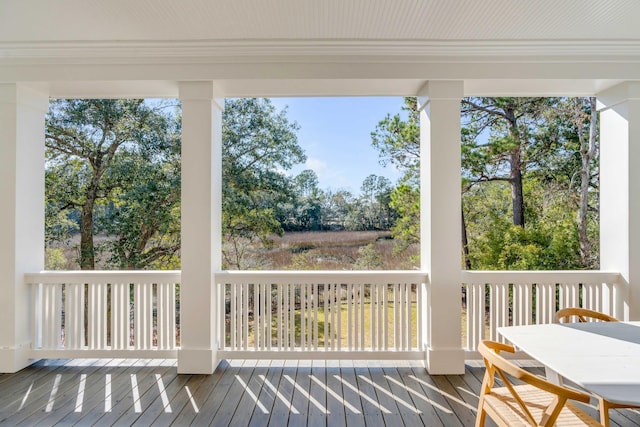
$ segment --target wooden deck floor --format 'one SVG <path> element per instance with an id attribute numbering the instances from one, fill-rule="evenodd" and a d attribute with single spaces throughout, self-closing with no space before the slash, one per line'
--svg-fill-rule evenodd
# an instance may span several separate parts
<path id="1" fill-rule="evenodd" d="M 128 425 L 263 426 L 418 426 L 473 426 L 483 370 L 479 365 L 468 365 L 464 376 L 429 376 L 419 362 L 255 361 L 224 361 L 214 375 L 177 375 L 175 360 L 54 360 L 42 361 L 15 374 L 0 374 L 0 425 Z M 612 413 L 612 426 L 640 425 L 640 411 L 621 410 Z"/>

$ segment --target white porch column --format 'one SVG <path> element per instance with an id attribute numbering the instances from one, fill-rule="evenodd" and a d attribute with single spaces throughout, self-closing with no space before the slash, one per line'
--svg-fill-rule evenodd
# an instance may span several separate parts
<path id="1" fill-rule="evenodd" d="M 461 193 L 460 102 L 463 95 L 463 81 L 429 81 L 419 94 L 420 121 L 421 185 L 421 268 L 429 273 L 430 284 L 428 288 L 427 329 L 426 367 L 430 374 L 464 374 L 464 352 L 461 346 Z"/>
<path id="2" fill-rule="evenodd" d="M 30 306 L 29 289 L 24 283 L 24 273 L 42 271 L 44 267 L 44 141 L 45 115 L 48 109 L 49 95 L 20 84 L 0 84 L 0 200 L 4 201 L 0 214 L 0 329 L 0 372 L 15 372 L 30 364 L 27 355 L 31 343 L 30 330 Z"/>
<path id="3" fill-rule="evenodd" d="M 223 102 L 215 102 L 213 82 L 180 82 L 179 95 L 182 102 L 182 122 L 181 247 L 181 280 L 180 297 L 181 349 L 178 355 L 178 373 L 211 374 L 217 366 L 216 310 L 218 302 L 212 289 L 213 273 L 221 268 L 221 174 L 222 118 Z"/>
<path id="4" fill-rule="evenodd" d="M 598 106 L 600 113 L 600 260 L 601 270 L 616 271 L 622 273 L 623 285 L 627 288 L 622 292 L 627 301 L 612 306 L 614 316 L 632 320 L 640 320 L 640 82 L 625 82 L 598 94 Z"/>

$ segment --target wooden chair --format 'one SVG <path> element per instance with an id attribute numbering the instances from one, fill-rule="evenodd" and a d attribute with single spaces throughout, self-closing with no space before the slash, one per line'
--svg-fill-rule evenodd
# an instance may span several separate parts
<path id="1" fill-rule="evenodd" d="M 609 321 L 618 322 L 616 318 L 604 313 L 588 309 L 575 307 L 568 307 L 557 311 L 554 316 L 553 321 L 555 323 L 566 323 L 571 321 L 572 317 L 576 317 L 578 322 L 586 322 L 590 319 L 611 322 Z"/>
<path id="2" fill-rule="evenodd" d="M 574 316 L 578 322 L 586 322 L 592 319 L 608 322 L 618 322 L 618 319 L 607 314 L 600 312 L 583 308 L 573 307 L 568 307 L 562 309 L 555 313 L 553 320 L 554 323 L 566 323 L 571 321 Z M 610 423 L 609 416 L 609 409 L 621 409 L 623 408 L 636 409 L 640 408 L 636 406 L 624 405 L 609 402 L 597 395 L 598 405 L 600 416 L 600 421 L 605 427 L 609 427 Z"/>
<path id="3" fill-rule="evenodd" d="M 484 426 L 487 414 L 499 427 L 531 426 L 602 426 L 599 422 L 568 401 L 573 400 L 584 402 L 589 402 L 591 395 L 551 383 L 515 365 L 499 354 L 503 351 L 514 353 L 513 346 L 491 341 L 483 341 L 479 346 L 479 350 L 483 357 L 486 368 L 482 386 L 476 422 L 476 427 Z M 496 387 L 495 381 L 496 374 L 505 386 Z M 513 378 L 519 380 L 517 384 L 513 382 Z"/>

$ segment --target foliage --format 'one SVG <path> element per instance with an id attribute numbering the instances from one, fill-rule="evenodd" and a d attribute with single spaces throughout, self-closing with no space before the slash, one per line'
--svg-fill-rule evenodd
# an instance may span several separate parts
<path id="1" fill-rule="evenodd" d="M 282 172 L 305 160 L 304 152 L 298 144 L 296 133 L 298 125 L 287 120 L 286 109 L 278 112 L 269 99 L 244 98 L 226 100 L 222 131 L 223 151 L 222 167 L 223 183 L 222 229 L 224 240 L 230 242 L 235 249 L 233 254 L 223 253 L 226 268 L 243 268 L 242 255 L 247 252 L 238 250 L 240 242 L 246 241 L 250 244 L 258 240 L 268 245 L 268 238 L 271 233 L 281 234 L 283 229 L 276 216 L 276 206 L 292 201 L 292 187 L 287 176 Z M 225 246 L 224 251 L 230 246 Z"/>
<path id="2" fill-rule="evenodd" d="M 419 178 L 420 140 L 420 121 L 417 109 L 417 99 L 413 97 L 406 97 L 400 113 L 393 115 L 389 114 L 379 122 L 375 129 L 371 134 L 373 147 L 379 151 L 382 166 L 391 165 L 404 173 L 402 181 L 414 186 L 418 186 Z"/>
<path id="3" fill-rule="evenodd" d="M 45 270 L 63 270 L 67 269 L 67 265 L 68 263 L 62 248 L 45 248 Z"/>
<path id="4" fill-rule="evenodd" d="M 372 146 L 378 150 L 383 165 L 392 165 L 400 170 L 403 174 L 399 184 L 388 192 L 388 206 L 395 211 L 391 229 L 397 243 L 396 252 L 404 252 L 410 245 L 420 244 L 420 197 L 419 193 L 420 153 L 420 121 L 416 98 L 406 97 L 400 113 L 392 116 L 390 114 L 380 121 L 372 133 Z"/>
<path id="5" fill-rule="evenodd" d="M 478 188 L 465 195 L 466 206 L 475 207 L 479 201 L 486 201 L 488 205 L 484 210 L 469 213 L 474 221 L 469 221 L 470 247 L 470 258 L 475 269 L 500 270 L 524 270 L 577 269 L 582 268 L 578 251 L 577 231 L 573 216 L 567 215 L 566 206 L 560 199 L 555 200 L 542 211 L 529 213 L 530 223 L 524 228 L 511 224 L 508 213 L 510 189 L 503 183 L 495 183 L 482 189 Z M 531 206 L 539 206 L 543 199 L 548 196 L 539 184 L 532 180 L 525 187 L 525 196 Z"/>
<path id="6" fill-rule="evenodd" d="M 358 248 L 358 257 L 355 263 L 354 268 L 361 270 L 378 270 L 383 267 L 383 263 L 381 255 L 376 251 L 374 243 L 369 245 Z"/>
<path id="7" fill-rule="evenodd" d="M 586 98 L 467 98 L 462 101 L 461 112 L 463 126 L 461 130 L 463 233 L 467 238 L 466 268 L 483 269 L 559 269 L 597 268 L 597 223 L 598 185 L 597 150 L 593 148 L 592 104 Z M 396 210 L 398 217 L 392 229 L 399 250 L 420 241 L 419 185 L 419 124 L 415 98 L 406 98 L 403 109 L 404 115 L 388 116 L 379 123 L 372 135 L 372 145 L 378 149 L 383 164 L 392 164 L 401 169 L 405 177 L 392 192 L 390 206 Z M 587 139 L 591 145 L 589 156 L 584 155 L 586 144 Z"/>
<path id="8" fill-rule="evenodd" d="M 47 235 L 49 240 L 65 240 L 75 230 L 80 231 L 80 269 L 95 269 L 99 246 L 94 242 L 96 234 L 104 234 L 109 237 L 102 246 L 112 253 L 106 265 L 118 268 L 151 268 L 159 260 L 172 258 L 179 250 L 179 191 L 180 187 L 179 140 L 179 121 L 174 114 L 165 111 L 166 104 L 152 105 L 141 100 L 92 100 L 55 100 L 51 102 L 46 125 L 46 179 Z M 167 182 L 162 175 L 170 176 Z"/>
<path id="9" fill-rule="evenodd" d="M 413 187 L 407 184 L 402 184 L 395 188 L 391 194 L 390 206 L 398 212 L 398 217 L 392 228 L 393 235 L 397 242 L 396 251 L 404 251 L 409 245 L 416 245 L 420 243 L 420 198 L 419 189 Z"/>

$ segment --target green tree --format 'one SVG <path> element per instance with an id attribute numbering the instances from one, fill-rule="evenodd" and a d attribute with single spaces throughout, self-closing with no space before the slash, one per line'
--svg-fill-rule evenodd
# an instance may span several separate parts
<path id="1" fill-rule="evenodd" d="M 355 269 L 362 270 L 377 270 L 381 269 L 384 265 L 381 255 L 377 252 L 375 248 L 375 244 L 371 243 L 369 245 L 363 246 L 358 249 L 358 257 L 354 265 Z"/>
<path id="2" fill-rule="evenodd" d="M 404 174 L 399 183 L 387 196 L 388 206 L 394 210 L 392 232 L 395 240 L 398 244 L 396 250 L 401 251 L 412 245 L 420 242 L 420 194 L 419 190 L 420 164 L 420 121 L 416 97 L 406 97 L 400 113 L 393 115 L 389 114 L 379 122 L 375 129 L 371 134 L 373 146 L 379 151 L 380 161 L 383 166 L 392 165 Z"/>
<path id="3" fill-rule="evenodd" d="M 417 99 L 413 97 L 405 97 L 403 106 L 400 113 L 394 115 L 388 114 L 384 119 L 380 121 L 371 135 L 373 147 L 379 151 L 381 164 L 385 166 L 392 165 L 403 173 L 402 181 L 417 187 L 419 182 L 420 152 L 420 118 L 417 109 Z"/>
<path id="4" fill-rule="evenodd" d="M 353 195 L 349 191 L 341 190 L 334 192 L 328 190 L 322 200 L 322 208 L 323 228 L 328 229 L 347 229 L 347 219 L 350 211 L 354 208 L 356 201 Z"/>
<path id="5" fill-rule="evenodd" d="M 180 162 L 179 141 L 172 145 L 177 151 L 165 153 L 161 161 L 157 161 L 144 154 L 133 155 L 129 153 L 116 161 L 110 172 L 121 176 L 112 178 L 119 180 L 121 184 L 113 193 L 108 205 L 98 220 L 100 230 L 110 237 L 104 244 L 111 255 L 107 260 L 108 265 L 120 269 L 134 269 L 153 268 L 157 269 L 180 268 L 178 253 L 180 248 Z"/>
<path id="6" fill-rule="evenodd" d="M 462 113 L 466 129 L 463 133 L 463 166 L 465 177 L 473 181 L 504 181 L 509 183 L 511 190 L 513 224 L 521 227 L 525 226 L 523 183 L 523 176 L 529 163 L 536 161 L 538 142 L 537 135 L 540 126 L 544 125 L 544 112 L 553 105 L 554 99 L 548 98 L 484 98 L 465 98 L 462 102 Z"/>
<path id="7" fill-rule="evenodd" d="M 222 170 L 223 178 L 223 221 L 222 225 L 224 242 L 223 251 L 224 262 L 228 268 L 244 269 L 250 253 L 249 247 L 257 242 L 268 245 L 268 236 L 273 233 L 282 234 L 283 230 L 277 216 L 277 206 L 293 202 L 292 186 L 290 178 L 283 172 L 306 159 L 303 150 L 298 144 L 296 133 L 299 127 L 296 123 L 288 121 L 286 109 L 277 111 L 269 99 L 244 98 L 240 99 L 226 99 L 222 132 L 223 148 Z"/>
<path id="8" fill-rule="evenodd" d="M 67 220 L 72 216 L 77 216 L 80 239 L 79 263 L 81 269 L 95 269 L 97 252 L 94 236 L 101 231 L 98 216 L 104 213 L 117 194 L 123 194 L 137 185 L 141 177 L 125 172 L 133 159 L 141 157 L 146 160 L 163 161 L 167 150 L 175 150 L 178 142 L 174 117 L 164 112 L 163 107 L 155 107 L 141 100 L 55 100 L 51 102 L 46 124 L 46 162 L 47 231 L 59 239 L 72 229 Z M 139 228 L 123 231 L 130 239 L 134 235 L 142 235 L 150 231 Z M 115 264 L 140 267 L 146 265 L 137 261 L 132 264 L 120 259 Z M 162 211 L 157 209 L 145 211 L 147 219 Z M 146 251 L 145 245 L 139 245 L 138 252 Z M 139 257 L 130 253 L 130 260 Z"/>

